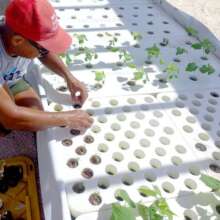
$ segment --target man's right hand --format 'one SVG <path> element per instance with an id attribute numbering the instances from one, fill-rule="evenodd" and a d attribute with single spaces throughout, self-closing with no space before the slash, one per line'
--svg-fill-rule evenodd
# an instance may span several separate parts
<path id="1" fill-rule="evenodd" d="M 72 110 L 74 111 L 69 111 L 65 112 L 65 116 L 64 114 L 65 120 L 65 126 L 67 126 L 74 129 L 78 130 L 82 133 L 92 125 L 93 121 L 93 120 L 89 115 L 88 113 L 82 110 Z"/>

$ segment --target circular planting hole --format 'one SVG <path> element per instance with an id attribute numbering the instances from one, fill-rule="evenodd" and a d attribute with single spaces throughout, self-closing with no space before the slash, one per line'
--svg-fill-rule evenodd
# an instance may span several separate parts
<path id="1" fill-rule="evenodd" d="M 165 95 L 163 97 L 162 95 L 162 100 L 166 102 L 169 102 L 170 101 L 170 97 L 169 97 Z"/>
<path id="2" fill-rule="evenodd" d="M 107 114 L 112 114 L 113 112 L 113 108 L 109 107 L 105 108 L 104 112 Z"/>
<path id="3" fill-rule="evenodd" d="M 102 123 L 106 123 L 107 121 L 107 117 L 103 115 L 104 116 L 99 116 L 98 118 L 98 122 Z"/>
<path id="4" fill-rule="evenodd" d="M 161 144 L 165 145 L 169 145 L 170 144 L 170 140 L 166 137 L 160 137 L 159 140 Z"/>
<path id="5" fill-rule="evenodd" d="M 190 76 L 189 79 L 192 81 L 198 81 L 198 78 L 194 76 Z"/>
<path id="6" fill-rule="evenodd" d="M 175 190 L 174 186 L 170 183 L 168 182 L 164 182 L 162 185 L 163 190 L 168 193 L 173 193 Z"/>
<path id="7" fill-rule="evenodd" d="M 200 175 L 200 170 L 198 166 L 196 165 L 192 165 L 189 167 L 189 171 L 192 175 L 196 176 Z"/>
<path id="8" fill-rule="evenodd" d="M 155 136 L 155 133 L 152 129 L 148 128 L 144 130 L 145 135 L 149 137 L 151 137 Z"/>
<path id="9" fill-rule="evenodd" d="M 139 163 L 133 162 L 129 162 L 128 167 L 129 170 L 133 172 L 137 172 L 140 168 L 138 164 Z"/>
<path id="10" fill-rule="evenodd" d="M 135 121 L 132 121 L 130 124 L 130 125 L 133 129 L 137 129 L 140 128 L 140 123 Z"/>
<path id="11" fill-rule="evenodd" d="M 169 170 L 167 174 L 170 178 L 174 179 L 178 179 L 179 175 L 179 173 L 175 170 L 170 170 L 170 172 Z"/>
<path id="12" fill-rule="evenodd" d="M 145 178 L 148 182 L 155 182 L 157 178 L 155 174 L 152 172 L 147 172 L 147 174 L 146 172 L 144 176 Z"/>
<path id="13" fill-rule="evenodd" d="M 153 119 L 151 119 L 150 121 L 149 119 L 149 124 L 153 127 L 158 127 L 159 126 L 159 122 L 157 120 Z"/>
<path id="14" fill-rule="evenodd" d="M 121 121 L 125 121 L 127 117 L 126 116 L 125 114 L 118 114 L 117 117 L 118 120 Z"/>
<path id="15" fill-rule="evenodd" d="M 180 59 L 176 58 L 174 58 L 173 61 L 177 63 L 180 63 L 182 61 Z"/>
<path id="16" fill-rule="evenodd" d="M 63 106 L 60 104 L 55 104 L 54 107 L 54 111 L 55 111 L 59 112 L 63 110 Z"/>
<path id="17" fill-rule="evenodd" d="M 209 99 L 208 102 L 213 105 L 217 105 L 217 101 L 214 99 Z"/>
<path id="18" fill-rule="evenodd" d="M 119 147 L 123 150 L 125 150 L 129 148 L 130 146 L 128 142 L 124 141 L 120 141 L 119 143 Z"/>
<path id="19" fill-rule="evenodd" d="M 123 64 L 122 62 L 117 62 L 116 65 L 120 67 L 124 65 Z"/>
<path id="20" fill-rule="evenodd" d="M 121 162 L 124 158 L 123 154 L 122 154 L 119 152 L 114 152 L 112 156 L 113 159 L 118 162 Z"/>
<path id="21" fill-rule="evenodd" d="M 72 190 L 76 193 L 83 193 L 85 191 L 85 187 L 83 183 L 81 182 L 77 182 L 79 183 L 75 183 L 72 188 Z"/>
<path id="22" fill-rule="evenodd" d="M 146 139 L 142 138 L 144 139 L 142 139 L 139 141 L 140 145 L 140 146 L 145 147 L 149 147 L 150 145 L 150 141 Z"/>
<path id="23" fill-rule="evenodd" d="M 203 99 L 205 97 L 203 95 L 199 93 L 195 93 L 195 97 L 199 99 Z"/>
<path id="24" fill-rule="evenodd" d="M 198 135 L 201 140 L 204 141 L 208 141 L 209 139 L 209 135 L 206 133 L 199 133 L 199 135 Z"/>
<path id="25" fill-rule="evenodd" d="M 90 144 L 94 142 L 94 138 L 90 135 L 86 135 L 84 138 L 84 142 L 88 144 Z"/>
<path id="26" fill-rule="evenodd" d="M 192 104 L 197 107 L 200 107 L 202 105 L 200 101 L 196 100 L 192 100 Z"/>
<path id="27" fill-rule="evenodd" d="M 117 131 L 121 129 L 121 128 L 120 124 L 116 123 L 114 123 L 111 125 L 111 129 L 114 131 Z"/>
<path id="28" fill-rule="evenodd" d="M 198 218 L 195 212 L 191 210 L 185 210 L 184 213 L 184 220 L 198 220 Z"/>
<path id="29" fill-rule="evenodd" d="M 113 165 L 107 165 L 105 169 L 106 173 L 110 175 L 112 175 L 112 176 L 117 174 L 117 168 Z"/>
<path id="30" fill-rule="evenodd" d="M 154 100 L 150 97 L 146 97 L 145 96 L 144 101 L 150 104 L 154 102 Z"/>
<path id="31" fill-rule="evenodd" d="M 129 104 L 136 104 L 136 100 L 133 98 L 128 98 L 127 101 Z"/>
<path id="32" fill-rule="evenodd" d="M 195 181 L 191 179 L 186 179 L 184 182 L 185 185 L 188 189 L 193 190 L 197 188 L 197 185 Z"/>
<path id="33" fill-rule="evenodd" d="M 81 135 L 80 134 L 80 130 L 75 129 L 71 129 L 70 132 L 73 136 Z"/>
<path id="34" fill-rule="evenodd" d="M 215 160 L 220 160 L 220 152 L 213 152 L 212 155 Z"/>
<path id="35" fill-rule="evenodd" d="M 176 145 L 175 148 L 177 152 L 181 154 L 185 154 L 186 152 L 186 148 L 184 146 L 180 145 Z"/>
<path id="36" fill-rule="evenodd" d="M 101 163 L 101 157 L 97 155 L 94 155 L 90 157 L 90 161 L 91 163 L 96 165 Z"/>
<path id="37" fill-rule="evenodd" d="M 177 166 L 181 165 L 183 163 L 182 159 L 176 156 L 173 156 L 171 159 L 172 163 Z"/>
<path id="38" fill-rule="evenodd" d="M 128 175 L 124 175 L 122 178 L 122 183 L 128 186 L 132 185 L 134 181 L 132 177 Z"/>
<path id="39" fill-rule="evenodd" d="M 84 178 L 89 179 L 91 179 L 93 176 L 94 175 L 93 170 L 89 168 L 85 168 L 85 170 L 84 168 L 81 174 Z"/>
<path id="40" fill-rule="evenodd" d="M 170 135 L 174 134 L 174 130 L 170 127 L 164 127 L 164 129 L 163 129 L 166 134 Z"/>
<path id="41" fill-rule="evenodd" d="M 184 125 L 183 128 L 183 130 L 187 133 L 192 133 L 193 131 L 192 127 L 188 125 Z"/>
<path id="42" fill-rule="evenodd" d="M 106 133 L 104 137 L 105 137 L 105 140 L 109 141 L 113 141 L 115 137 L 114 134 L 110 133 Z"/>
<path id="43" fill-rule="evenodd" d="M 85 155 L 87 152 L 86 148 L 84 146 L 80 146 L 76 148 L 75 152 L 79 155 Z"/>
<path id="44" fill-rule="evenodd" d="M 154 35 L 154 32 L 152 31 L 148 31 L 147 34 L 152 35 Z"/>
<path id="45" fill-rule="evenodd" d="M 162 148 L 161 147 L 157 147 L 155 150 L 156 154 L 159 156 L 165 156 L 166 155 L 166 151 Z"/>
<path id="46" fill-rule="evenodd" d="M 199 113 L 197 109 L 195 108 L 189 108 L 190 113 L 194 115 L 197 115 Z"/>
<path id="47" fill-rule="evenodd" d="M 125 137 L 127 137 L 129 139 L 133 139 L 135 137 L 135 133 L 129 130 L 125 132 Z"/>
<path id="48" fill-rule="evenodd" d="M 102 33 L 98 33 L 97 36 L 99 37 L 103 37 L 104 35 Z"/>
<path id="49" fill-rule="evenodd" d="M 207 148 L 204 144 L 200 143 L 196 143 L 195 146 L 196 149 L 202 152 L 204 152 L 208 149 Z"/>
<path id="50" fill-rule="evenodd" d="M 106 144 L 102 143 L 98 145 L 98 151 L 102 152 L 103 153 L 107 152 L 108 150 L 108 146 Z"/>
<path id="51" fill-rule="evenodd" d="M 145 151 L 143 151 L 139 149 L 138 149 L 134 151 L 134 156 L 138 159 L 142 159 L 146 156 L 144 152 Z"/>
<path id="52" fill-rule="evenodd" d="M 130 106 L 123 106 L 122 109 L 124 112 L 131 112 L 131 110 L 132 110 Z"/>
<path id="53" fill-rule="evenodd" d="M 218 98 L 219 96 L 220 95 L 216 92 L 212 92 L 209 94 L 215 98 Z"/>
<path id="54" fill-rule="evenodd" d="M 151 25 L 155 24 L 151 21 L 146 23 L 149 25 Z"/>
<path id="55" fill-rule="evenodd" d="M 95 125 L 91 128 L 92 132 L 97 133 L 98 133 L 102 130 L 101 129 L 99 126 Z"/>
<path id="56" fill-rule="evenodd" d="M 180 101 L 176 101 L 176 106 L 179 108 L 184 108 L 185 107 L 184 103 Z"/>
<path id="57" fill-rule="evenodd" d="M 209 131 L 211 130 L 211 126 L 210 125 L 206 123 L 202 123 L 201 126 L 204 130 Z"/>
<path id="58" fill-rule="evenodd" d="M 94 193 L 89 196 L 89 201 L 92 205 L 97 206 L 101 204 L 102 202 L 102 198 L 101 197 L 98 193 Z"/>
<path id="59" fill-rule="evenodd" d="M 220 213 L 220 205 L 216 205 L 215 209 L 216 207 L 216 211 L 219 215 Z"/>
<path id="60" fill-rule="evenodd" d="M 215 146 L 218 148 L 220 148 L 220 141 L 215 141 Z"/>
<path id="61" fill-rule="evenodd" d="M 175 109 L 173 109 L 172 112 L 173 115 L 179 117 L 177 116 L 181 116 L 181 112 L 179 110 Z"/>
<path id="62" fill-rule="evenodd" d="M 196 122 L 196 118 L 192 116 L 187 116 L 186 119 L 187 122 L 191 123 L 195 123 Z"/>
<path id="63" fill-rule="evenodd" d="M 111 99 L 109 103 L 111 104 L 109 105 L 116 106 L 118 105 L 118 101 L 115 99 Z"/>
<path id="64" fill-rule="evenodd" d="M 73 143 L 71 139 L 65 139 L 63 140 L 62 141 L 62 145 L 68 147 L 72 145 Z"/>
<path id="65" fill-rule="evenodd" d="M 168 23 L 170 22 L 166 21 L 161 22 L 164 24 L 170 24 Z"/>
<path id="66" fill-rule="evenodd" d="M 136 112 L 135 117 L 140 120 L 141 120 L 145 118 L 145 115 L 144 114 L 140 112 Z"/>
<path id="67" fill-rule="evenodd" d="M 110 185 L 109 180 L 106 178 L 102 178 L 98 180 L 98 187 L 102 189 L 107 189 Z"/>
<path id="68" fill-rule="evenodd" d="M 160 168 L 161 166 L 161 162 L 159 160 L 155 159 L 151 159 L 150 161 L 150 165 L 154 168 Z"/>
<path id="69" fill-rule="evenodd" d="M 162 31 L 166 34 L 170 34 L 171 32 L 168 30 L 167 30 Z"/>
<path id="70" fill-rule="evenodd" d="M 86 112 L 91 116 L 95 115 L 95 111 L 91 109 L 87 109 Z"/>
<path id="71" fill-rule="evenodd" d="M 156 118 L 160 118 L 163 117 L 163 113 L 157 110 L 153 112 L 153 114 Z"/>
<path id="72" fill-rule="evenodd" d="M 58 91 L 63 92 L 69 91 L 68 90 L 67 86 L 61 86 L 57 88 Z"/>
<path id="73" fill-rule="evenodd" d="M 207 114 L 204 116 L 204 118 L 205 120 L 209 122 L 215 121 L 214 120 L 214 119 L 211 115 Z"/>
<path id="74" fill-rule="evenodd" d="M 212 163 L 214 164 L 210 164 L 209 166 L 210 170 L 211 170 L 216 173 L 220 173 L 220 166 L 216 164 Z"/>
<path id="75" fill-rule="evenodd" d="M 102 104 L 98 101 L 93 101 L 92 103 L 92 107 L 100 107 L 101 105 Z"/>
<path id="76" fill-rule="evenodd" d="M 74 158 L 72 158 L 67 161 L 67 166 L 71 168 L 76 168 L 78 165 L 78 159 Z"/>

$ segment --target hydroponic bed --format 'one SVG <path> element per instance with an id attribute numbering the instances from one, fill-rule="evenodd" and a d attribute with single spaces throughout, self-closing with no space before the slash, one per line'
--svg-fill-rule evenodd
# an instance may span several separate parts
<path id="1" fill-rule="evenodd" d="M 218 195 L 217 193 L 210 193 L 210 189 L 199 179 L 201 173 L 217 176 L 220 171 L 220 118 L 218 114 L 220 107 L 220 76 L 218 70 L 220 66 L 219 61 L 215 56 L 209 53 L 205 58 L 202 49 L 195 49 L 191 46 L 198 42 L 156 5 L 149 1 L 108 0 L 90 1 L 86 0 L 72 1 L 62 0 L 60 1 L 51 1 L 56 8 L 60 23 L 72 34 L 74 44 L 70 49 L 68 58 L 64 58 L 72 72 L 77 78 L 85 82 L 90 90 L 88 99 L 83 107 L 94 119 L 94 124 L 84 135 L 76 136 L 67 128 L 54 128 L 38 134 L 38 154 L 43 202 L 46 220 L 69 220 L 73 216 L 79 220 L 86 219 L 109 219 L 111 214 L 111 203 L 119 201 L 116 193 L 118 189 L 125 189 L 136 203 L 141 200 L 147 203 L 152 202 L 152 197 L 145 197 L 137 191 L 140 186 L 158 186 L 162 195 L 176 214 L 173 219 L 220 219 Z M 36 74 L 39 92 L 46 111 L 61 111 L 73 109 L 65 83 L 61 78 L 52 74 L 42 66 L 33 70 Z M 92 49 L 92 56 L 97 53 L 98 57 L 90 60 L 85 60 L 85 54 L 79 52 L 81 46 Z M 146 49 L 154 46 L 161 52 L 154 58 L 147 56 Z M 82 33 L 87 36 L 83 43 L 79 44 L 79 37 Z M 187 51 L 177 54 L 178 47 Z M 210 74 L 211 69 L 205 69 L 211 66 L 216 73 Z M 124 50 L 129 56 L 119 55 Z M 174 80 L 167 80 L 171 74 Z M 97 75 L 101 76 L 101 80 L 97 80 Z M 135 39 L 134 33 L 138 33 Z M 190 71 L 185 70 L 190 67 Z"/>

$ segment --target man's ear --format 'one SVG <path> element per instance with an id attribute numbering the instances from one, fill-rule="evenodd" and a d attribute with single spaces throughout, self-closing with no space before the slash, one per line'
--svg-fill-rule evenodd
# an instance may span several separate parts
<path id="1" fill-rule="evenodd" d="M 11 44 L 16 47 L 17 46 L 18 46 L 24 43 L 25 39 L 21 36 L 19 35 L 15 35 L 13 36 L 12 36 L 11 40 Z"/>

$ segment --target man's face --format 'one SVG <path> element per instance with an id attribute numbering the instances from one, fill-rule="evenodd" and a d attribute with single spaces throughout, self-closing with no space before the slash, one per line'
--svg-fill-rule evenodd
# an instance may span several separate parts
<path id="1" fill-rule="evenodd" d="M 29 40 L 19 35 L 14 35 L 13 37 L 12 35 L 11 43 L 15 51 L 16 55 L 27 58 L 32 59 L 39 57 L 43 54 L 46 53 L 48 53 L 48 51 L 35 42 Z"/>

